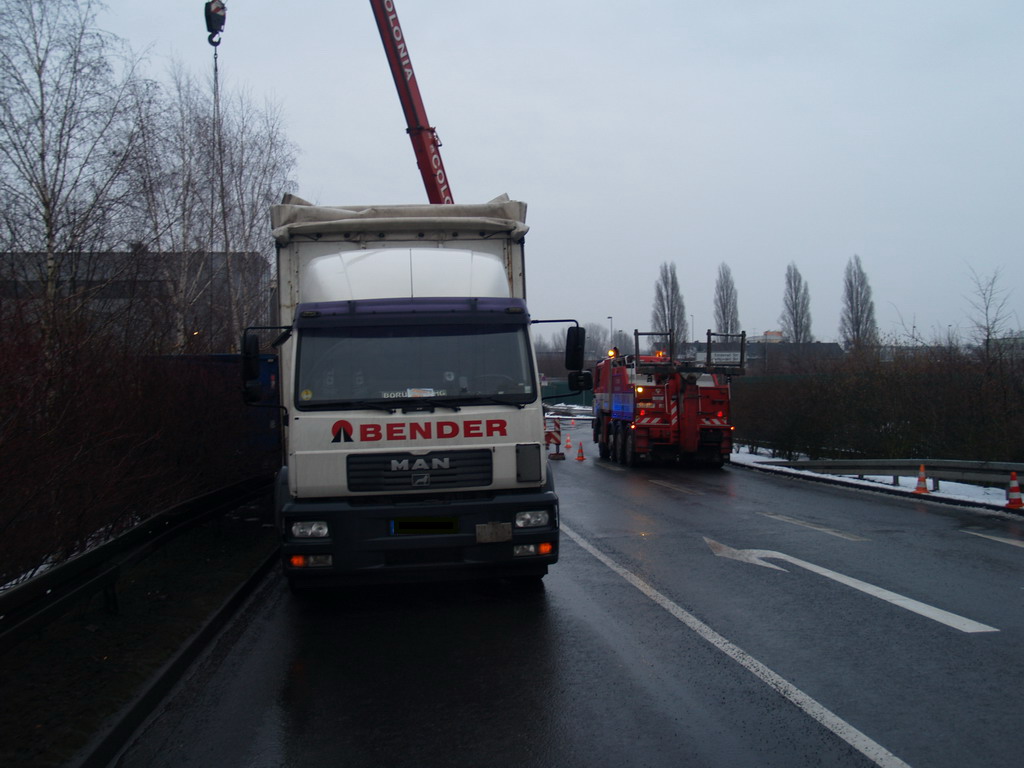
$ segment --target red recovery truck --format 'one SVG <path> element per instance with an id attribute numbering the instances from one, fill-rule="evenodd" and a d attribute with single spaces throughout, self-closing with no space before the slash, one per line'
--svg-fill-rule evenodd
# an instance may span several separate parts
<path id="1" fill-rule="evenodd" d="M 615 349 L 594 368 L 594 441 L 598 444 L 600 457 L 630 466 L 649 459 L 696 460 L 720 467 L 729 459 L 732 448 L 732 426 L 730 416 L 730 378 L 745 371 L 745 334 L 713 334 L 709 329 L 704 359 L 678 359 L 674 357 L 672 334 L 634 332 L 634 354 L 622 356 Z M 667 349 L 657 349 L 650 354 L 640 355 L 641 336 L 656 336 L 668 341 Z"/>

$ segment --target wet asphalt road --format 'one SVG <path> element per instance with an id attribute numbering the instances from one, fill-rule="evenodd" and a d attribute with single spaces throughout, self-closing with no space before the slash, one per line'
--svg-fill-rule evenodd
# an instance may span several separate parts
<path id="1" fill-rule="evenodd" d="M 1024 524 L 965 510 L 811 484 L 730 467 L 721 472 L 660 468 L 630 470 L 593 459 L 556 465 L 563 525 L 561 558 L 538 591 L 526 592 L 504 584 L 425 585 L 364 589 L 296 601 L 279 578 L 268 579 L 248 608 L 142 730 L 117 763 L 121 766 L 802 766 L 1015 766 L 1022 763 L 1024 703 Z"/>

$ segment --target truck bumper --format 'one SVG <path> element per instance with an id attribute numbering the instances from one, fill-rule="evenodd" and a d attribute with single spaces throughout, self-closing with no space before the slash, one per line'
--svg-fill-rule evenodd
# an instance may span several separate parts
<path id="1" fill-rule="evenodd" d="M 442 501 L 429 499 L 384 501 L 367 498 L 337 499 L 293 499 L 282 502 L 277 511 L 284 571 L 293 586 L 328 586 L 341 584 L 484 578 L 489 577 L 543 576 L 559 555 L 558 500 L 552 488 L 535 491 L 447 498 Z M 534 528 L 516 528 L 515 521 L 517 512 L 548 511 L 548 525 Z M 292 534 L 294 523 L 327 523 L 328 536 L 321 538 L 299 538 Z"/>

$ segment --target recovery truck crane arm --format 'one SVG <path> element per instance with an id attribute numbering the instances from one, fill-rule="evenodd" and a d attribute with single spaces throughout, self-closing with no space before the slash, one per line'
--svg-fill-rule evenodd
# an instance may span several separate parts
<path id="1" fill-rule="evenodd" d="M 430 126 L 411 62 L 408 49 L 393 0 L 370 0 L 408 127 L 407 131 L 412 142 L 418 165 L 427 193 L 428 201 L 433 204 L 450 204 L 454 202 L 439 150 L 441 145 L 434 128 Z"/>

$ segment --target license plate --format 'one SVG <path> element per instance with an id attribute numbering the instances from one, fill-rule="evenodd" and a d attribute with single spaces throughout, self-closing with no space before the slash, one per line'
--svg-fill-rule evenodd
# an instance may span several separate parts
<path id="1" fill-rule="evenodd" d="M 419 535 L 442 534 L 453 534 L 458 532 L 458 518 L 424 517 L 422 518 L 399 518 L 391 521 L 391 534 L 396 535 Z"/>
<path id="2" fill-rule="evenodd" d="M 511 523 L 490 522 L 476 525 L 476 537 L 477 543 L 494 543 L 510 541 L 512 538 L 512 530 Z"/>

